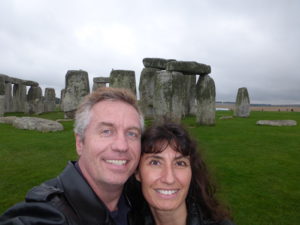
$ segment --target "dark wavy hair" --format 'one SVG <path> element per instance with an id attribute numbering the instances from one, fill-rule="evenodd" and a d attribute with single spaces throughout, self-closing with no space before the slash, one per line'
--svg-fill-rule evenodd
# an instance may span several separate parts
<path id="1" fill-rule="evenodd" d="M 215 196 L 216 190 L 216 186 L 211 180 L 210 175 L 197 147 L 196 142 L 192 140 L 189 134 L 183 126 L 175 123 L 168 123 L 158 124 L 152 126 L 147 129 L 142 136 L 142 154 L 155 153 L 159 153 L 165 150 L 169 145 L 174 150 L 185 156 L 189 156 L 192 173 L 192 177 L 187 198 L 187 201 L 195 202 L 199 205 L 205 218 L 217 221 L 230 217 L 229 212 L 224 206 L 222 206 Z"/>

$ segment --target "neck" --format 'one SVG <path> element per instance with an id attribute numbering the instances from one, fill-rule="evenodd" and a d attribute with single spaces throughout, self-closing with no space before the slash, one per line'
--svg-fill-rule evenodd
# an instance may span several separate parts
<path id="1" fill-rule="evenodd" d="M 186 208 L 182 210 L 168 211 L 164 211 L 153 209 L 151 209 L 155 222 L 156 225 L 186 225 L 187 213 L 187 212 Z"/>
<path id="2" fill-rule="evenodd" d="M 105 204 L 109 211 L 113 211 L 117 210 L 117 205 L 121 196 L 123 189 L 123 185 L 117 184 L 110 184 L 99 182 L 95 182 L 89 175 L 81 166 L 80 168 L 82 173 L 88 183 L 99 199 Z M 79 165 L 80 167 L 80 163 L 79 161 Z"/>
<path id="3" fill-rule="evenodd" d="M 108 186 L 110 187 L 104 187 L 107 185 L 101 185 L 100 187 L 99 183 L 97 186 L 96 184 L 94 188 L 91 184 L 92 188 L 96 194 L 102 201 L 111 212 L 117 210 L 117 205 L 121 196 L 123 189 L 123 185 L 121 188 L 120 186 L 116 187 L 113 185 Z"/>

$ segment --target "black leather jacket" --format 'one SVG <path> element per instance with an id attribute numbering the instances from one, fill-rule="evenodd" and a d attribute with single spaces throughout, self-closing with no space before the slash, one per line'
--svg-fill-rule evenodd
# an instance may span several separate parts
<path id="1" fill-rule="evenodd" d="M 110 216 L 108 211 L 104 204 L 96 195 L 84 179 L 76 169 L 73 162 L 69 162 L 65 169 L 63 171 L 58 177 L 48 181 L 32 189 L 28 192 L 24 202 L 17 204 L 6 211 L 0 218 L 0 225 L 31 225 L 33 224 L 46 225 L 114 225 L 114 222 Z"/>

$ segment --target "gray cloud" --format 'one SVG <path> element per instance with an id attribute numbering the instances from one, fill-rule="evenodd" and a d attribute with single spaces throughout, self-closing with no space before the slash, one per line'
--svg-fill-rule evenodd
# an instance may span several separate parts
<path id="1" fill-rule="evenodd" d="M 0 12 L 1 16 L 0 25 L 0 73 L 16 77 L 37 81 L 43 87 L 54 87 L 59 92 L 64 86 L 65 73 L 70 69 L 82 69 L 88 72 L 91 80 L 97 76 L 108 76 L 112 69 L 128 69 L 135 70 L 138 79 L 143 66 L 142 59 L 146 57 L 152 57 L 171 58 L 179 60 L 191 60 L 211 65 L 212 69 L 212 76 L 215 80 L 217 91 L 217 100 L 228 101 L 234 101 L 238 87 L 247 87 L 253 103 L 272 103 L 277 104 L 300 103 L 300 63 L 299 65 L 300 51 L 299 43 L 300 37 L 300 19 L 298 13 L 300 9 L 300 2 L 296 0 L 283 1 L 279 0 L 249 0 L 245 1 L 231 0 L 224 1 L 194 0 L 186 1 L 174 0 L 162 1 L 130 0 L 125 2 L 116 0 L 107 1 L 85 0 L 70 1 L 46 0 L 42 1 L 34 0 L 21 1 L 17 0 L 1 0 L 0 5 Z"/>

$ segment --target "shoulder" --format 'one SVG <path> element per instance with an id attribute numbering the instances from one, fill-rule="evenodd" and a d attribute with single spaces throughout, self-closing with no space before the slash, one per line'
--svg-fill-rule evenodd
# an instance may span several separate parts
<path id="1" fill-rule="evenodd" d="M 65 218 L 63 214 L 50 204 L 48 204 L 41 202 L 23 202 L 15 205 L 6 211 L 4 214 L 0 216 L 0 224 L 7 225 L 21 225 L 38 224 L 42 224 L 65 225 Z"/>
<path id="2" fill-rule="evenodd" d="M 25 201 L 17 204 L 8 209 L 0 218 L 0 224 L 7 225 L 11 224 L 12 225 L 16 224 L 20 225 L 31 224 L 48 224 L 61 225 L 66 224 L 65 217 L 61 211 L 57 208 L 57 202 L 61 202 L 60 197 L 63 192 L 56 184 L 56 178 L 46 182 L 29 190 L 25 198 Z"/>

